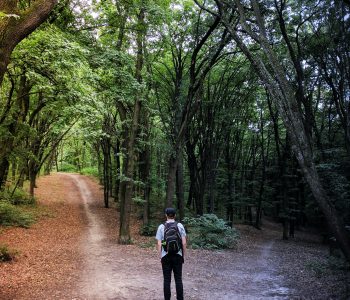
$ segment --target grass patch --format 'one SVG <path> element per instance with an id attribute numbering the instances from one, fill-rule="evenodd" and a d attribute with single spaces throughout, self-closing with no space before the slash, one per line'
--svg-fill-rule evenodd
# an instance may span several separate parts
<path id="1" fill-rule="evenodd" d="M 21 188 L 17 188 L 14 192 L 12 186 L 5 188 L 0 194 L 0 199 L 9 202 L 10 204 L 17 205 L 35 205 L 36 201 L 34 197 L 31 196 Z"/>
<path id="2" fill-rule="evenodd" d="M 0 245 L 0 262 L 6 262 L 13 261 L 19 253 L 17 250 L 11 249 L 6 245 Z"/>
<path id="3" fill-rule="evenodd" d="M 184 218 L 184 223 L 186 226 L 190 237 L 189 242 L 190 246 L 195 249 L 201 248 L 202 249 L 220 249 L 235 248 L 239 235 L 237 230 L 233 228 L 229 227 L 223 219 L 219 219 L 216 215 L 212 214 L 205 214 L 198 218 Z"/>
<path id="4" fill-rule="evenodd" d="M 59 165 L 59 171 L 62 172 L 69 172 L 67 173 L 77 172 L 77 170 L 76 166 L 73 165 L 65 162 L 64 162 Z"/>
<path id="5" fill-rule="evenodd" d="M 20 207 L 18 207 L 6 201 L 0 201 L 0 225 L 5 226 L 16 226 L 25 228 L 29 228 L 35 221 L 35 219 L 34 214 Z"/>
<path id="6" fill-rule="evenodd" d="M 337 257 L 330 256 L 327 260 L 321 261 L 311 261 L 306 264 L 306 268 L 312 271 L 317 278 L 320 278 L 329 274 L 334 273 L 338 273 L 339 271 L 348 272 L 350 271 L 350 263 L 345 260 L 345 259 Z"/>

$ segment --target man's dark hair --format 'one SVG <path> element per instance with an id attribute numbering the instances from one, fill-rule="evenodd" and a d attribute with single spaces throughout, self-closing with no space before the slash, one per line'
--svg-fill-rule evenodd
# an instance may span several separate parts
<path id="1" fill-rule="evenodd" d="M 175 214 L 176 216 L 176 211 L 175 209 L 170 207 L 171 208 L 166 208 L 165 213 L 168 217 L 173 218 L 174 218 Z"/>

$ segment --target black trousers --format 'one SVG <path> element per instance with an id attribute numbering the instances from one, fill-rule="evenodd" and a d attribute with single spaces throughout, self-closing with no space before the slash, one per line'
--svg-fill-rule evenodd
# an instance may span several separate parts
<path id="1" fill-rule="evenodd" d="M 183 300 L 183 292 L 182 273 L 183 257 L 179 255 L 167 255 L 162 258 L 161 263 L 162 261 L 162 266 L 164 282 L 163 286 L 164 290 L 164 299 L 166 300 L 170 300 L 171 298 L 171 284 L 172 270 L 174 274 L 176 288 L 177 300 Z"/>

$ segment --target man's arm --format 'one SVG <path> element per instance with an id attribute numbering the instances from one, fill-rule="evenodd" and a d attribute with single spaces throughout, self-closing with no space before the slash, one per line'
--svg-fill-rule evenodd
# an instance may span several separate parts
<path id="1" fill-rule="evenodd" d="M 164 237 L 164 235 L 162 231 L 162 229 L 163 225 L 159 225 L 158 230 L 157 228 L 156 238 L 157 242 L 156 246 L 159 257 L 161 260 L 162 250 L 162 241 Z"/>
<path id="2" fill-rule="evenodd" d="M 157 249 L 159 256 L 160 260 L 161 258 L 161 253 L 162 241 L 161 240 L 157 240 Z"/>
<path id="3" fill-rule="evenodd" d="M 186 249 L 187 241 L 185 236 L 183 237 L 182 238 L 182 245 L 183 257 L 185 257 L 187 249 L 186 251 Z"/>

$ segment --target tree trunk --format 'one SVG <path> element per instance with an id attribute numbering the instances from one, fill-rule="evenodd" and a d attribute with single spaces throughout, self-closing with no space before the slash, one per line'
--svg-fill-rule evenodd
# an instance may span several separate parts
<path id="1" fill-rule="evenodd" d="M 133 193 L 133 182 L 135 163 L 135 145 L 139 127 L 141 107 L 141 91 L 135 98 L 132 123 L 129 133 L 127 143 L 127 162 L 125 175 L 127 179 L 121 192 L 121 204 L 120 219 L 119 244 L 129 244 L 131 240 L 130 231 L 130 223 L 131 205 Z M 145 11 L 142 7 L 138 16 L 138 24 L 139 28 L 136 39 L 137 47 L 136 67 L 135 78 L 141 85 L 142 81 L 142 76 L 141 72 L 143 67 L 143 38 L 145 34 Z"/>
<path id="2" fill-rule="evenodd" d="M 217 166 L 217 157 L 214 158 L 213 156 L 216 151 L 212 151 L 210 158 L 210 162 L 209 164 L 210 166 L 208 170 L 208 212 L 210 213 L 214 213 L 215 211 L 215 190 L 216 186 Z"/>
<path id="3" fill-rule="evenodd" d="M 7 179 L 8 172 L 9 166 L 9 162 L 7 158 L 8 157 L 5 157 L 1 159 L 0 164 L 0 190 L 3 187 Z"/>
<path id="4" fill-rule="evenodd" d="M 176 186 L 177 205 L 179 213 L 178 216 L 179 216 L 179 220 L 182 221 L 184 217 L 184 184 L 183 165 L 183 157 L 182 153 L 180 153 L 177 168 L 176 176 L 176 180 L 177 188 Z"/>
<path id="5" fill-rule="evenodd" d="M 233 161 L 233 157 L 230 145 L 231 145 L 230 133 L 229 130 L 226 134 L 224 151 L 225 155 L 224 157 L 226 166 L 227 181 L 226 190 L 227 197 L 226 204 L 226 217 L 232 227 L 233 225 L 233 219 L 234 215 L 233 208 L 233 204 L 235 192 L 234 171 L 235 167 Z"/>
<path id="6" fill-rule="evenodd" d="M 29 193 L 31 197 L 34 197 L 34 190 L 36 186 L 36 175 L 34 171 L 30 171 L 29 177 L 30 183 L 30 188 Z"/>
<path id="7" fill-rule="evenodd" d="M 115 167 L 116 171 L 114 183 L 114 193 L 115 201 L 118 201 L 119 199 L 120 181 L 120 166 L 121 168 L 120 159 L 120 143 L 119 138 L 116 142 L 116 143 L 113 148 L 114 154 Z"/>
<path id="8" fill-rule="evenodd" d="M 16 179 L 16 175 L 17 163 L 16 159 L 13 159 L 11 163 L 11 181 L 14 183 Z"/>
<path id="9" fill-rule="evenodd" d="M 172 207 L 173 205 L 174 198 L 175 192 L 176 174 L 178 163 L 178 159 L 177 155 L 172 155 L 169 159 L 168 165 L 169 165 L 168 173 L 167 177 L 167 181 L 166 200 L 166 207 Z"/>
<path id="10" fill-rule="evenodd" d="M 289 225 L 289 221 L 287 217 L 284 217 L 282 222 L 283 226 L 283 232 L 282 239 L 284 240 L 288 240 Z"/>
<path id="11" fill-rule="evenodd" d="M 266 162 L 265 148 L 264 127 L 263 116 L 263 112 L 261 108 L 260 113 L 260 124 L 261 144 L 261 158 L 262 156 L 261 170 L 262 176 L 261 174 L 261 179 L 259 191 L 257 207 L 256 211 L 256 215 L 255 226 L 257 229 L 261 229 L 261 224 L 262 206 L 262 202 L 263 198 L 264 188 L 266 177 Z M 266 153 L 268 153 L 267 149 Z"/>
<path id="12" fill-rule="evenodd" d="M 144 112 L 143 115 L 143 127 L 145 130 L 145 143 L 143 151 L 140 154 L 139 162 L 139 166 L 140 180 L 144 183 L 143 194 L 144 203 L 143 220 L 143 224 L 148 225 L 150 217 L 150 202 L 149 204 L 150 199 L 151 185 L 150 181 L 151 161 L 151 150 L 149 144 L 148 145 L 150 132 L 149 119 L 148 113 Z"/>
<path id="13" fill-rule="evenodd" d="M 0 2 L 0 11 L 10 15 L 18 15 L 20 18 L 10 17 L 4 17 L 0 18 L 0 88 L 10 60 L 11 54 L 16 45 L 26 37 L 45 21 L 56 4 L 57 4 L 58 0 L 38 0 L 34 2 L 24 11 L 19 11 L 17 7 L 19 1 L 11 0 L 4 0 Z"/>
<path id="14" fill-rule="evenodd" d="M 109 143 L 108 138 L 103 138 L 102 142 L 103 162 L 103 178 L 104 198 L 104 204 L 105 208 L 109 208 L 109 194 L 110 186 L 109 188 L 110 182 L 110 177 L 109 179 L 110 171 L 110 166 L 109 161 L 110 163 L 110 157 L 109 159 L 110 154 L 109 147 L 110 147 Z"/>
<path id="15" fill-rule="evenodd" d="M 232 203 L 234 200 L 234 180 L 233 171 L 230 167 L 227 171 L 227 177 L 228 175 L 227 182 L 227 192 L 228 194 L 226 206 L 226 210 L 227 220 L 231 223 L 231 227 L 233 224 L 233 216 L 234 218 L 233 209 L 233 203 Z"/>
<path id="16" fill-rule="evenodd" d="M 200 216 L 202 216 L 204 213 L 204 191 L 202 186 L 201 185 L 200 190 L 196 198 L 195 197 L 196 209 L 196 214 Z"/>
<path id="17" fill-rule="evenodd" d="M 188 195 L 188 197 L 186 205 L 187 208 L 191 208 L 191 207 L 193 204 L 193 185 L 191 181 L 190 183 Z"/>
<path id="18" fill-rule="evenodd" d="M 109 167 L 108 171 L 109 187 L 109 194 L 112 198 L 114 190 L 113 189 L 114 185 L 112 184 L 114 183 L 113 178 L 113 169 L 112 156 L 111 152 L 112 146 L 111 147 L 111 142 L 109 139 L 108 146 L 108 161 Z"/>

